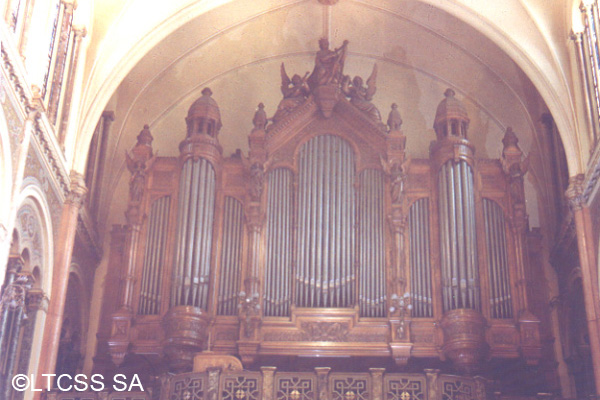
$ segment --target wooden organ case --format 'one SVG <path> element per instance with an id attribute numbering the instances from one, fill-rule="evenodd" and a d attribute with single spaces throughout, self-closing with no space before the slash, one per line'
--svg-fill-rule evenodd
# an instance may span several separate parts
<path id="1" fill-rule="evenodd" d="M 223 157 L 219 139 L 221 121 L 219 109 L 208 87 L 189 109 L 186 135 L 179 147 L 180 157 L 154 157 L 151 145 L 152 137 L 146 125 L 129 155 L 130 197 L 121 256 L 110 255 L 121 278 L 118 302 L 110 317 L 111 331 L 108 343 L 112 360 L 119 366 L 128 353 L 150 355 L 176 372 L 192 371 L 194 355 L 201 353 L 236 356 L 247 366 L 271 356 L 336 357 L 391 357 L 400 366 L 413 358 L 450 360 L 458 372 L 475 373 L 488 359 L 520 359 L 535 365 L 541 356 L 539 321 L 529 310 L 528 279 L 527 221 L 522 181 L 528 165 L 510 128 L 503 139 L 502 159 L 478 159 L 468 136 L 469 119 L 464 107 L 450 88 L 437 109 L 429 159 L 409 158 L 397 106 L 393 104 L 386 127 L 371 100 L 375 90 L 376 67 L 365 88 L 359 76 L 351 80 L 342 74 L 345 46 L 329 53 L 339 58 L 329 64 L 317 63 L 310 78 L 288 77 L 282 64 L 282 100 L 275 115 L 269 120 L 260 104 L 249 137 L 249 156 Z"/>

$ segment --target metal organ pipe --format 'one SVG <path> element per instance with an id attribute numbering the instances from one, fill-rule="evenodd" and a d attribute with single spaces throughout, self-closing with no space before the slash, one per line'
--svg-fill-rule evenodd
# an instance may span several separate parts
<path id="1" fill-rule="evenodd" d="M 492 290 L 490 298 L 493 318 L 512 318 L 512 312 L 510 286 L 510 280 L 508 270 L 505 233 L 505 223 L 503 210 L 497 203 L 489 199 L 483 199 L 485 225 L 486 227 L 486 243 L 488 250 L 488 256 L 487 258 Z"/>
<path id="2" fill-rule="evenodd" d="M 292 267 L 292 247 L 291 243 L 292 231 L 292 219 L 291 200 L 293 193 L 293 174 L 289 169 L 279 168 L 268 173 L 268 183 L 266 243 L 265 280 L 263 307 L 265 316 L 289 316 L 290 292 L 291 280 L 290 271 Z M 304 276 L 298 274 L 296 282 L 301 283 Z"/>
<path id="3" fill-rule="evenodd" d="M 221 269 L 219 282 L 217 315 L 236 315 L 237 309 L 237 294 L 240 286 L 241 266 L 241 241 L 243 221 L 242 214 L 242 206 L 240 202 L 232 197 L 226 197 L 224 202 L 222 244 L 221 255 Z"/>
<path id="4" fill-rule="evenodd" d="M 377 170 L 364 170 L 360 176 L 359 203 L 359 225 L 358 238 L 359 244 L 358 248 L 359 254 L 359 299 L 360 315 L 366 317 L 385 317 L 385 304 L 386 300 L 385 287 L 386 278 L 383 222 L 384 218 L 383 212 L 384 208 L 383 199 L 384 181 L 382 172 Z"/>
<path id="5" fill-rule="evenodd" d="M 465 160 L 454 161 L 449 159 L 441 168 L 438 178 L 439 196 L 440 238 L 442 254 L 442 277 L 444 288 L 444 311 L 459 308 L 465 308 L 480 309 L 479 283 L 477 264 L 477 252 L 473 179 L 473 171 Z"/>
<path id="6" fill-rule="evenodd" d="M 158 314 L 160 306 L 161 277 L 164 260 L 163 256 L 166 238 L 167 227 L 169 218 L 170 196 L 164 196 L 154 201 L 151 207 L 148 220 L 148 229 L 146 235 L 146 245 L 144 258 L 140 292 L 140 302 L 138 308 L 138 314 L 145 315 Z"/>
<path id="7" fill-rule="evenodd" d="M 354 154 L 348 143 L 339 137 L 331 135 L 323 135 L 312 139 L 304 145 L 299 154 L 298 198 L 297 217 L 298 224 L 297 255 L 296 304 L 301 307 L 349 307 L 353 305 L 354 280 L 352 276 L 354 268 L 354 255 L 356 250 L 353 245 L 354 235 L 355 192 L 354 185 Z"/>
<path id="8" fill-rule="evenodd" d="M 179 205 L 176 254 L 171 297 L 171 306 L 188 305 L 206 309 L 208 304 L 208 288 L 210 273 L 210 266 L 214 212 L 215 188 L 216 181 L 214 169 L 207 159 L 200 158 L 195 160 L 189 159 L 185 162 L 180 180 Z"/>
<path id="9" fill-rule="evenodd" d="M 410 255 L 411 285 L 413 310 L 411 314 L 415 317 L 433 317 L 431 297 L 431 266 L 429 258 L 429 198 L 423 198 L 416 201 L 410 208 L 409 213 Z"/>

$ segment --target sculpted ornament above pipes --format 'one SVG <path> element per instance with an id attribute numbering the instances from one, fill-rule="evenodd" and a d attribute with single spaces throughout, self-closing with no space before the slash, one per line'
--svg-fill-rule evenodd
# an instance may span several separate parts
<path id="1" fill-rule="evenodd" d="M 350 76 L 346 75 L 342 80 L 342 91 L 346 96 L 350 98 L 350 103 L 360 110 L 368 115 L 373 121 L 381 122 L 381 116 L 379 111 L 376 106 L 371 103 L 371 101 L 376 91 L 377 65 L 375 63 L 371 74 L 366 83 L 366 88 L 363 84 L 363 79 L 359 76 L 355 76 L 354 79 L 350 80 Z"/>

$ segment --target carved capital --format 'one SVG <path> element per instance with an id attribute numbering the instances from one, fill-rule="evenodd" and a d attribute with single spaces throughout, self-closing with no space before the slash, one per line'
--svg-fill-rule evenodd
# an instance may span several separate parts
<path id="1" fill-rule="evenodd" d="M 87 30 L 85 26 L 81 25 L 74 25 L 73 28 L 74 35 L 76 39 L 81 39 L 87 36 Z"/>
<path id="2" fill-rule="evenodd" d="M 568 187 L 565 193 L 565 195 L 572 210 L 574 211 L 578 210 L 582 208 L 585 202 L 584 193 L 584 182 L 585 178 L 584 174 L 579 174 L 575 176 L 570 178 Z"/>
<path id="3" fill-rule="evenodd" d="M 65 203 L 76 206 L 78 208 L 80 208 L 84 202 L 87 191 L 84 178 L 81 174 L 75 171 L 71 171 L 70 178 L 70 190 L 67 196 Z"/>
<path id="4" fill-rule="evenodd" d="M 26 298 L 28 312 L 33 312 L 40 311 L 47 312 L 48 309 L 49 299 L 46 295 L 43 290 L 39 289 L 32 289 L 28 291 Z"/>
<path id="5" fill-rule="evenodd" d="M 22 257 L 18 254 L 14 255 L 10 255 L 8 260 L 7 271 L 8 274 L 15 274 L 21 271 L 21 270 L 24 265 L 24 261 Z"/>
<path id="6" fill-rule="evenodd" d="M 33 282 L 33 278 L 31 274 L 27 273 L 18 273 L 14 281 L 5 288 L 1 298 L 0 299 L 0 310 L 8 309 L 10 310 L 25 309 L 27 293 L 31 289 Z"/>

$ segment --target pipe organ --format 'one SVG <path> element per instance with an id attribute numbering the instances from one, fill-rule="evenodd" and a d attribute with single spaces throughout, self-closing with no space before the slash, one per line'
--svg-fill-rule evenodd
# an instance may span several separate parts
<path id="1" fill-rule="evenodd" d="M 468 136 L 469 115 L 452 90 L 447 91 L 435 115 L 435 133 L 428 158 L 410 158 L 410 135 L 404 136 L 397 107 L 393 107 L 386 127 L 365 93 L 373 94 L 375 68 L 366 88 L 355 78 L 353 85 L 341 75 L 296 91 L 294 85 L 307 85 L 303 78 L 283 80 L 284 96 L 275 120 L 268 120 L 261 103 L 249 134 L 249 154 L 224 157 L 219 142 L 221 116 L 210 88 L 190 107 L 178 157 L 153 157 L 149 130 L 145 129 L 127 159 L 132 174 L 125 250 L 116 269 L 124 277 L 119 305 L 112 313 L 112 335 L 108 341 L 113 362 L 120 366 L 128 353 L 141 354 L 176 371 L 191 371 L 194 357 L 206 351 L 237 357 L 248 367 L 277 356 L 392 358 L 401 367 L 413 359 L 439 359 L 461 373 L 475 373 L 489 360 L 521 360 L 526 364 L 536 364 L 540 358 L 539 319 L 530 313 L 526 291 L 513 289 L 527 280 L 527 249 L 523 237 L 526 226 L 522 177 L 527 167 L 514 132 L 508 130 L 501 159 L 478 159 Z"/>

